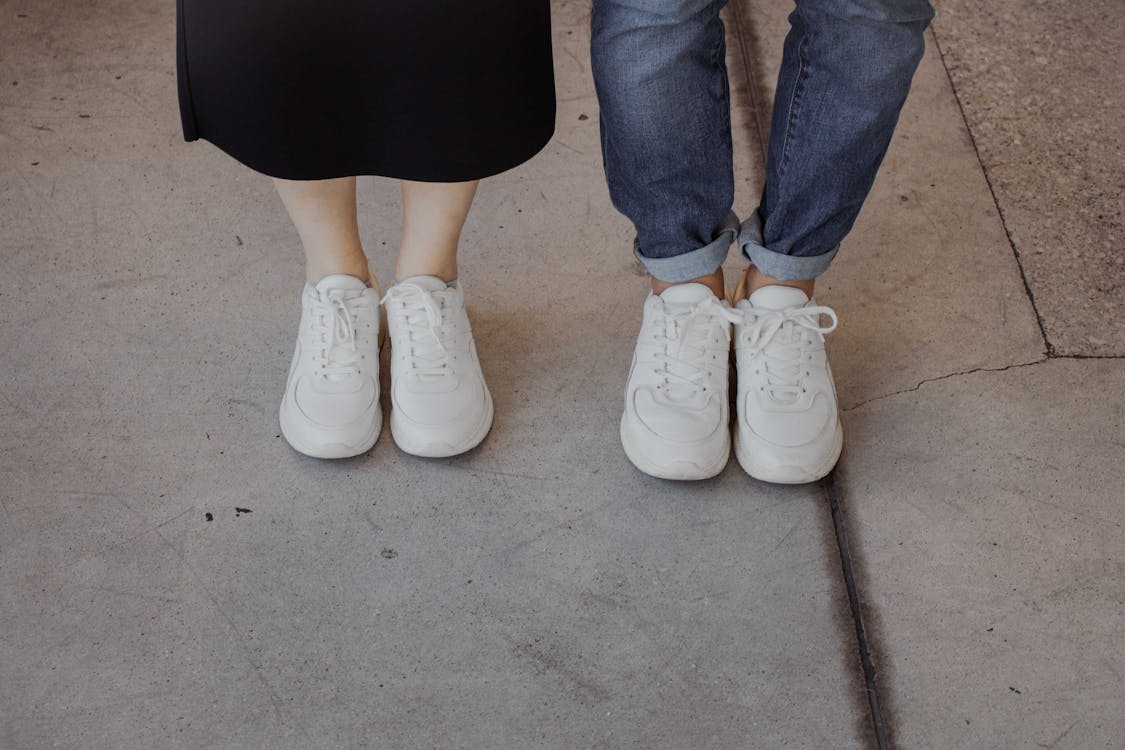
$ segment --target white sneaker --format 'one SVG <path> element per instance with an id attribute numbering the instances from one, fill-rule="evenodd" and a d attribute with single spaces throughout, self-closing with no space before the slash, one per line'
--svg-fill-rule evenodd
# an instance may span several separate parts
<path id="1" fill-rule="evenodd" d="M 650 294 L 645 301 L 643 319 L 625 391 L 625 406 L 619 430 L 626 455 L 637 468 L 650 475 L 664 479 L 695 480 L 716 476 L 727 465 L 730 449 L 728 374 L 730 351 L 730 323 L 736 318 L 727 301 L 717 299 L 709 288 L 699 283 L 671 286 L 660 295 Z"/>
<path id="2" fill-rule="evenodd" d="M 314 285 L 306 283 L 302 296 L 302 312 L 297 340 L 279 416 L 282 433 L 293 448 L 307 455 L 322 458 L 341 458 L 363 454 L 375 444 L 381 428 L 382 416 L 379 404 L 378 353 L 379 317 L 379 292 L 353 276 L 337 274 L 327 276 Z"/>
<path id="3" fill-rule="evenodd" d="M 457 282 L 447 283 L 433 276 L 414 276 L 392 286 L 383 299 L 391 343 L 391 427 L 394 440 L 403 451 L 417 456 L 442 457 L 460 454 L 478 445 L 488 433 L 493 419 L 493 402 L 482 374 L 464 302 L 463 291 Z"/>
<path id="4" fill-rule="evenodd" d="M 780 285 L 763 286 L 736 304 L 740 319 L 735 326 L 735 354 L 738 381 L 734 454 L 745 471 L 754 478 L 775 483 L 802 483 L 816 481 L 830 472 L 840 456 L 843 439 L 835 389 L 824 346 L 824 335 L 836 329 L 837 315 L 831 308 L 813 304 L 801 289 Z M 831 318 L 831 325 L 822 328 L 819 323 L 821 315 Z"/>

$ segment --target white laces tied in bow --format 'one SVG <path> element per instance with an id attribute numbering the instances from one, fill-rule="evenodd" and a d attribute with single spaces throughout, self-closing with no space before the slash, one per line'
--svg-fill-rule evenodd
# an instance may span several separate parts
<path id="1" fill-rule="evenodd" d="M 714 367 L 727 367 L 727 359 L 718 360 L 718 354 L 707 360 L 708 344 L 713 343 L 710 324 L 716 316 L 730 323 L 741 322 L 741 317 L 727 306 L 722 304 L 714 297 L 692 305 L 689 309 L 671 313 L 665 312 L 664 323 L 664 332 L 656 335 L 655 339 L 664 344 L 662 351 L 654 358 L 664 366 L 655 372 L 664 376 L 663 388 L 670 394 L 682 398 L 691 397 L 702 385 L 702 381 L 711 376 Z M 670 346 L 674 341 L 676 345 L 675 355 L 670 350 Z"/>
<path id="2" fill-rule="evenodd" d="M 449 353 L 442 336 L 442 328 L 444 324 L 444 302 L 432 292 L 414 284 L 395 284 L 388 290 L 381 303 L 385 305 L 390 301 L 402 310 L 409 335 L 412 359 L 411 366 L 414 373 L 420 376 L 443 377 L 452 374 L 447 361 Z"/>
<path id="3" fill-rule="evenodd" d="M 762 354 L 766 378 L 766 388 L 775 400 L 790 403 L 795 402 L 804 389 L 801 379 L 809 375 L 804 361 L 812 356 L 805 349 L 808 340 L 806 331 L 823 335 L 836 330 L 838 320 L 835 310 L 826 306 L 808 306 L 780 310 L 753 309 L 741 311 L 744 326 L 741 343 L 750 348 L 752 355 Z M 822 314 L 832 319 L 830 326 L 819 326 L 819 319 Z"/>
<path id="4" fill-rule="evenodd" d="M 346 301 L 343 291 L 332 289 L 316 300 L 314 311 L 314 324 L 318 327 L 319 339 L 323 346 L 320 353 L 320 358 L 322 362 L 321 375 L 324 379 L 338 380 L 358 372 L 358 362 L 361 357 L 357 346 L 355 324 L 352 311 L 348 309 L 347 301 L 355 304 L 360 301 L 354 298 Z"/>

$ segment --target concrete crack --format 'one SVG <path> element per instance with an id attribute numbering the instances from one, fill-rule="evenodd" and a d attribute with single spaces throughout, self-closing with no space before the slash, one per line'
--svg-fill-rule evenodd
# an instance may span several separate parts
<path id="1" fill-rule="evenodd" d="M 1124 355 L 1049 355 L 1039 359 L 1028 362 L 1016 363 L 999 367 L 981 367 L 949 373 L 925 379 L 911 387 L 873 397 L 848 407 L 840 409 L 841 413 L 855 410 L 867 404 L 895 396 L 916 391 L 926 384 L 951 378 L 985 372 L 999 372 L 1038 365 L 1057 360 L 1120 360 L 1125 359 Z"/>
<path id="2" fill-rule="evenodd" d="M 925 379 L 911 387 L 873 397 L 865 400 L 841 410 L 842 413 L 852 411 L 870 403 L 906 393 L 917 391 L 925 384 L 961 376 L 982 372 L 1000 372 L 1008 370 L 1042 364 L 1056 357 L 1045 357 L 1031 362 L 1017 363 L 1000 367 L 982 367 L 959 371 Z M 1067 357 L 1057 357 L 1062 360 Z"/>
<path id="3" fill-rule="evenodd" d="M 1125 359 L 1125 355 L 1115 354 L 1100 355 L 1096 354 L 1092 355 L 1084 354 L 1056 354 L 1048 357 L 1050 359 L 1094 360 L 1118 360 Z"/>

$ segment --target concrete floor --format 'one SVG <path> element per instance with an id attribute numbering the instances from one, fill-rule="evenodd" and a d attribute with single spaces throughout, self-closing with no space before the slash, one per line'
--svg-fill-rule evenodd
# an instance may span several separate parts
<path id="1" fill-rule="evenodd" d="M 837 748 L 887 746 L 918 748 L 1125 748 L 1125 538 L 1122 527 L 1125 368 L 1120 324 L 1104 312 L 1120 308 L 1120 223 L 1074 234 L 1068 251 L 1103 264 L 1096 286 L 1087 272 L 1055 284 L 1052 251 L 1028 254 L 1010 217 L 1032 217 L 1021 182 L 1000 178 L 1003 127 L 1027 81 L 1017 58 L 999 98 L 962 72 L 1011 40 L 982 39 L 952 78 L 937 49 L 959 55 L 971 3 L 939 22 L 876 190 L 817 297 L 839 310 L 843 326 L 829 341 L 849 438 L 833 483 L 781 488 L 749 480 L 733 462 L 717 480 L 687 486 L 639 475 L 620 453 L 615 422 L 646 284 L 629 254 L 630 230 L 610 205 L 600 173 L 596 104 L 588 69 L 588 2 L 554 2 L 559 108 L 557 136 L 537 159 L 484 185 L 466 232 L 462 263 L 479 349 L 498 407 L 494 431 L 477 451 L 435 462 L 401 454 L 386 435 L 367 456 L 335 463 L 303 458 L 279 439 L 275 416 L 299 311 L 300 246 L 269 183 L 203 143 L 183 144 L 178 126 L 171 3 L 0 0 L 0 344 L 0 511 L 0 748 Z M 760 134 L 787 9 L 780 0 L 736 0 L 728 17 L 739 179 L 737 211 L 751 211 L 762 176 Z M 396 184 L 371 178 L 360 183 L 363 233 L 377 272 L 389 274 L 399 217 Z M 1092 170 L 1088 190 L 1120 208 L 1119 170 Z M 1022 143 L 1030 161 L 1054 146 L 1035 128 Z M 1035 220 L 1062 224 L 1073 216 L 1063 204 Z M 1041 25 L 1046 4 L 1008 21 Z M 1120 111 L 1120 86 L 1103 90 Z M 1090 304 L 1070 305 L 1079 286 Z"/>

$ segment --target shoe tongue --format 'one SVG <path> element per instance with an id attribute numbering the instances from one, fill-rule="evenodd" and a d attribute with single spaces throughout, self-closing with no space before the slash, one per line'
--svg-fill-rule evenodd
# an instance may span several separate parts
<path id="1" fill-rule="evenodd" d="M 353 276 L 344 274 L 334 274 L 323 277 L 315 286 L 318 291 L 322 292 L 332 289 L 363 290 L 368 286 L 361 280 Z"/>
<path id="2" fill-rule="evenodd" d="M 809 300 L 806 294 L 800 289 L 783 285 L 766 285 L 751 293 L 748 299 L 752 307 L 773 310 L 783 310 L 789 308 L 804 306 Z"/>
<path id="3" fill-rule="evenodd" d="M 438 277 L 425 275 L 419 275 L 406 278 L 398 282 L 398 284 L 408 284 L 416 286 L 424 290 L 434 292 L 443 290 L 447 288 L 447 283 Z"/>
<path id="4" fill-rule="evenodd" d="M 667 303 L 689 306 L 714 297 L 713 293 L 707 286 L 697 283 L 676 284 L 663 291 L 659 296 Z"/>

